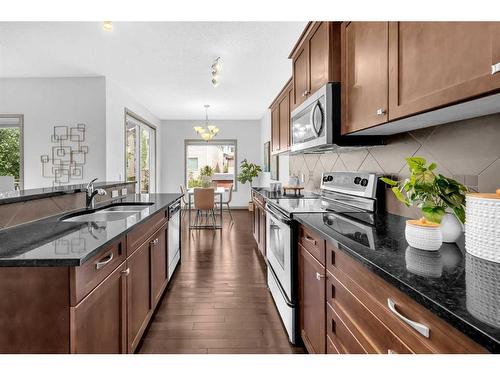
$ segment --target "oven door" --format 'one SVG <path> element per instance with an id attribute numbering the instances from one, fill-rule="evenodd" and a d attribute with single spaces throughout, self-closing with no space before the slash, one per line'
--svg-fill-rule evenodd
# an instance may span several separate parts
<path id="1" fill-rule="evenodd" d="M 267 207 L 266 224 L 266 253 L 268 265 L 273 269 L 269 271 L 274 274 L 282 292 L 290 304 L 292 300 L 292 250 L 290 220 L 287 218 Z"/>

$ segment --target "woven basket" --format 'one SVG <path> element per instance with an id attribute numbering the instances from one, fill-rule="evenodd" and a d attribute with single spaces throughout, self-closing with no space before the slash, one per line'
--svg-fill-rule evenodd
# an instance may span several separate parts
<path id="1" fill-rule="evenodd" d="M 489 260 L 495 262 L 500 263 L 500 195 L 496 194 L 468 194 L 466 198 L 466 212 L 465 237 L 466 251 L 471 254 L 479 258 Z"/>
<path id="2" fill-rule="evenodd" d="M 476 318 L 486 323 L 500 328 L 500 264 L 482 259 L 466 253 L 465 266 L 466 292 L 466 306 L 468 311 Z"/>

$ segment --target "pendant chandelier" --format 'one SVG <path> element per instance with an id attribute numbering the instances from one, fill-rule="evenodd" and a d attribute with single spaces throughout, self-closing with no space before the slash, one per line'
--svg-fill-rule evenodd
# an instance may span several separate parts
<path id="1" fill-rule="evenodd" d="M 207 142 L 211 140 L 216 136 L 220 129 L 213 125 L 209 125 L 208 118 L 208 110 L 209 106 L 207 103 L 205 106 L 204 104 L 206 114 L 205 121 L 205 127 L 199 126 L 195 126 L 194 129 L 197 134 L 205 141 L 207 141 Z"/>

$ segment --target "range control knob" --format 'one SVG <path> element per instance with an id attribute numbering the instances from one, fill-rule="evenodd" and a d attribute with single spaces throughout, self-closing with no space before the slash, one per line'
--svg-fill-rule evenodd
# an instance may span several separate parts
<path id="1" fill-rule="evenodd" d="M 361 181 L 361 178 L 359 177 L 355 177 L 354 182 L 354 184 L 359 185 Z"/>
<path id="2" fill-rule="evenodd" d="M 331 175 L 327 177 L 327 181 L 329 182 L 333 181 L 333 175 L 332 177 Z"/>
<path id="3" fill-rule="evenodd" d="M 323 176 L 323 177 L 322 181 L 325 182 L 329 181 L 328 180 L 328 176 Z"/>
<path id="4" fill-rule="evenodd" d="M 368 184 L 368 180 L 365 178 L 361 180 L 361 186 L 366 187 Z"/>

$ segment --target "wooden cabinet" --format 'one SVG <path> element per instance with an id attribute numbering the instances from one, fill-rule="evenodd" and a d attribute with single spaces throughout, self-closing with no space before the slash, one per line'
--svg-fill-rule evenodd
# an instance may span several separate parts
<path id="1" fill-rule="evenodd" d="M 310 354 L 320 354 L 326 352 L 325 311 L 325 267 L 299 243 L 299 274 L 300 322 L 300 330 L 302 339 L 307 349 Z"/>
<path id="2" fill-rule="evenodd" d="M 389 120 L 391 120 L 448 105 L 491 92 L 500 89 L 500 72 L 492 75 L 492 66 L 500 62 L 500 36 L 498 32 L 500 23 L 496 22 L 391 22 L 389 26 Z"/>
<path id="3" fill-rule="evenodd" d="M 98 286 L 78 304 L 70 309 L 71 329 L 71 353 L 117 354 L 127 352 L 127 339 L 126 334 L 127 330 L 126 311 L 126 267 L 125 262 L 119 266 Z"/>
<path id="4" fill-rule="evenodd" d="M 343 22 L 342 28 L 342 133 L 346 134 L 387 122 L 388 118 L 387 110 L 388 106 L 388 36 L 389 26 L 387 22 Z"/>
<path id="5" fill-rule="evenodd" d="M 166 224 L 157 231 L 150 241 L 151 265 L 151 290 L 153 305 L 156 306 L 160 299 L 167 284 L 168 278 L 168 260 L 167 237 L 168 225 Z"/>
<path id="6" fill-rule="evenodd" d="M 290 102 L 290 98 L 292 95 L 292 81 L 290 79 L 270 106 L 271 112 L 271 149 L 273 153 L 285 152 L 289 150 L 291 142 L 290 135 L 290 115 L 291 111 Z"/>
<path id="7" fill-rule="evenodd" d="M 260 228 L 259 245 L 259 249 L 264 258 L 266 257 L 266 235 L 267 231 L 266 222 L 266 212 L 264 208 L 260 209 Z"/>
<path id="8" fill-rule="evenodd" d="M 253 200 L 254 205 L 253 218 L 253 235 L 256 242 L 259 250 L 264 257 L 266 256 L 266 216 L 263 198 L 258 195 L 259 194 L 254 193 Z"/>
<path id="9" fill-rule="evenodd" d="M 146 327 L 152 309 L 151 286 L 151 270 L 150 266 L 151 262 L 150 246 L 150 242 L 145 242 L 128 258 L 127 263 L 129 271 L 127 279 L 127 295 L 128 345 L 128 352 L 133 353 L 138 344 L 141 337 Z"/>
<path id="10" fill-rule="evenodd" d="M 292 109 L 296 108 L 312 94 L 328 82 L 340 82 L 340 22 L 309 22 L 300 38 L 289 56 L 292 60 L 293 82 L 292 86 L 293 92 L 293 99 L 290 105 Z"/>

